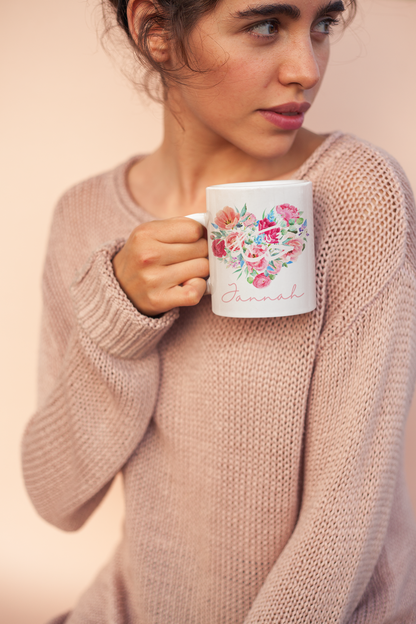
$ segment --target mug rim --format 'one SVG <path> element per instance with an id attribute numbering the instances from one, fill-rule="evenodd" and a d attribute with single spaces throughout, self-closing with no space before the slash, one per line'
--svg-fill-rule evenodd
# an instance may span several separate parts
<path id="1" fill-rule="evenodd" d="M 288 180 L 279 180 L 257 181 L 251 182 L 229 183 L 218 185 L 207 186 L 206 190 L 217 189 L 221 190 L 247 188 L 268 188 L 287 186 L 303 186 L 312 185 L 312 182 L 308 180 L 299 180 L 292 179 Z"/>

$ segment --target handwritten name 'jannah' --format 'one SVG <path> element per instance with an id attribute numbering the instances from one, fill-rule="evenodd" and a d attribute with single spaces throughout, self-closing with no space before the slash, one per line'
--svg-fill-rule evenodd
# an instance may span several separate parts
<path id="1" fill-rule="evenodd" d="M 255 297 L 242 298 L 238 293 L 239 293 L 236 282 L 231 284 L 227 284 L 233 289 L 222 295 L 221 299 L 223 303 L 239 302 L 243 303 L 255 301 L 259 302 L 270 301 L 276 301 L 287 300 L 297 298 L 301 298 L 305 293 L 299 294 L 296 293 L 297 286 L 295 283 L 293 286 L 290 295 L 285 297 L 284 295 L 280 293 L 275 297 L 265 296 L 261 298 Z"/>

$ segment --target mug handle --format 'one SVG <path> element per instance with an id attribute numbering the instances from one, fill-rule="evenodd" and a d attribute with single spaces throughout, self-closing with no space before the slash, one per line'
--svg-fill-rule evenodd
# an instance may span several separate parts
<path id="1" fill-rule="evenodd" d="M 195 213 L 190 215 L 186 215 L 186 218 L 190 218 L 196 221 L 205 227 L 208 228 L 209 216 L 209 212 L 204 212 L 206 213 Z M 211 286 L 210 277 L 208 277 L 206 281 L 206 290 L 204 294 L 207 295 L 207 294 L 211 294 Z"/>

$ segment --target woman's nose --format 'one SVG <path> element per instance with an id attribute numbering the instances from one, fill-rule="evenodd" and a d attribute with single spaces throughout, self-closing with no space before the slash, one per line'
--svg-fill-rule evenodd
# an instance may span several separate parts
<path id="1" fill-rule="evenodd" d="M 283 60 L 280 65 L 279 72 L 279 81 L 283 84 L 299 84 L 304 90 L 313 88 L 319 81 L 321 77 L 320 69 L 314 48 L 310 39 L 301 41 L 298 39 L 289 44 L 286 48 Z"/>

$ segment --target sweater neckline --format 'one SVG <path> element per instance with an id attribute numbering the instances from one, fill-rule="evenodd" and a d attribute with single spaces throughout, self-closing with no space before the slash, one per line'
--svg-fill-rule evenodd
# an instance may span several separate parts
<path id="1" fill-rule="evenodd" d="M 131 157 L 118 166 L 113 171 L 113 178 L 114 190 L 119 204 L 132 216 L 136 218 L 141 217 L 143 221 L 157 220 L 158 218 L 147 211 L 138 204 L 133 198 L 129 190 L 127 183 L 127 175 L 129 170 L 137 161 L 146 155 L 139 154 Z M 334 131 L 328 135 L 318 148 L 312 153 L 293 175 L 290 179 L 295 180 L 304 178 L 322 156 L 343 133 L 339 131 Z"/>

